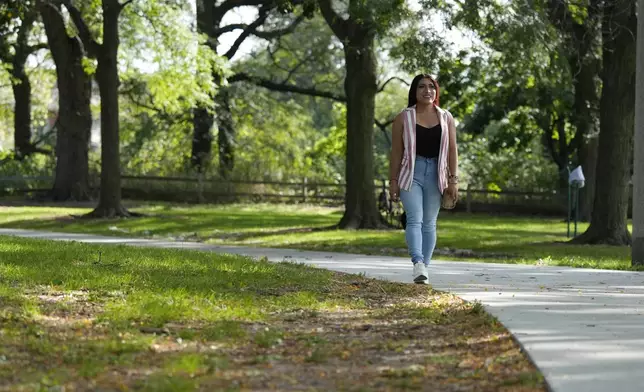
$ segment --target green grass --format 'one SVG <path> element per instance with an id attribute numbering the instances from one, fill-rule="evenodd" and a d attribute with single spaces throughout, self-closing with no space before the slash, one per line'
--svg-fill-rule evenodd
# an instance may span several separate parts
<path id="1" fill-rule="evenodd" d="M 142 249 L 120 246 L 102 246 L 9 238 L 0 236 L 0 335 L 4 339 L 0 351 L 0 378 L 6 377 L 13 381 L 11 389 L 33 384 L 39 387 L 66 385 L 79 378 L 95 378 L 111 367 L 146 365 L 149 361 L 150 346 L 168 344 L 152 335 L 140 333 L 143 329 L 172 325 L 177 339 L 185 337 L 192 341 L 236 343 L 254 340 L 259 347 L 269 347 L 279 342 L 284 333 L 267 327 L 250 337 L 244 325 L 248 323 L 267 323 L 277 314 L 302 309 L 321 311 L 343 307 L 363 307 L 362 302 L 330 293 L 335 279 L 331 272 L 288 263 L 253 262 L 247 258 L 176 250 Z M 161 365 L 169 377 L 154 376 L 139 386 L 153 390 L 185 386 L 192 391 L 190 379 L 175 378 L 176 374 L 193 373 L 212 367 L 226 367 L 227 359 L 208 355 L 188 354 L 161 358 Z M 263 295 L 270 289 L 277 295 Z M 53 360 L 55 368 L 46 365 Z"/>
<path id="2" fill-rule="evenodd" d="M 346 231 L 326 229 L 338 222 L 343 212 L 337 209 L 310 206 L 260 205 L 222 205 L 188 206 L 151 205 L 137 207 L 135 211 L 147 214 L 144 218 L 108 220 L 82 220 L 70 218 L 70 215 L 86 213 L 88 209 L 36 207 L 0 207 L 0 227 L 7 227 L 152 238 L 166 238 L 204 241 L 210 243 L 271 247 L 283 247 L 380 255 L 406 256 L 404 233 L 400 230 L 366 231 Z M 435 258 L 443 259 L 535 264 L 614 269 L 630 269 L 630 247 L 570 245 L 566 243 L 566 222 L 559 218 L 498 216 L 442 212 L 438 224 L 438 240 Z M 579 223 L 578 233 L 586 230 L 587 224 Z"/>
<path id="3" fill-rule="evenodd" d="M 480 309 L 453 296 L 436 292 L 427 286 L 378 281 L 358 275 L 342 274 L 292 263 L 273 263 L 236 256 L 172 249 L 148 249 L 119 246 L 0 237 L 0 391 L 93 390 L 193 391 L 270 389 L 285 390 L 291 385 L 336 391 L 357 383 L 369 390 L 397 386 L 401 380 L 390 376 L 408 371 L 385 361 L 413 344 L 420 359 L 414 371 L 440 384 L 456 378 L 463 386 L 460 390 L 475 390 L 481 379 L 473 376 L 480 372 L 495 385 L 524 385 L 524 373 L 538 380 L 539 375 L 504 329 Z M 483 367 L 488 358 L 505 359 L 504 366 L 492 369 Z M 406 388 L 420 389 L 428 380 L 422 378 L 406 380 Z M 427 361 L 424 357 L 456 358 L 452 361 Z M 544 391 L 543 382 L 535 384 L 529 391 Z M 410 340 L 411 333 L 432 339 Z M 456 343 L 436 346 L 439 341 Z M 385 363 L 390 373 L 380 371 Z"/>
<path id="4" fill-rule="evenodd" d="M 324 270 L 313 270 L 294 264 L 253 263 L 240 256 L 223 256 L 197 252 L 187 253 L 177 250 L 153 250 L 119 246 L 99 246 L 53 242 L 41 243 L 18 239 L 10 240 L 5 238 L 0 244 L 0 274 L 4 282 L 15 282 L 35 287 L 43 286 L 66 291 L 89 290 L 97 296 L 109 295 L 114 298 L 106 307 L 106 316 L 111 322 L 127 325 L 134 320 L 153 327 L 160 326 L 171 320 L 178 321 L 201 320 L 211 322 L 240 318 L 246 320 L 264 320 L 267 314 L 275 309 L 306 307 L 312 309 L 334 307 L 338 303 L 319 301 L 315 294 L 327 285 L 331 274 Z M 291 286 L 311 289 L 284 292 L 277 300 L 257 295 L 269 290 L 283 291 L 280 282 L 287 276 Z M 237 335 L 235 324 L 223 324 L 221 328 Z"/>

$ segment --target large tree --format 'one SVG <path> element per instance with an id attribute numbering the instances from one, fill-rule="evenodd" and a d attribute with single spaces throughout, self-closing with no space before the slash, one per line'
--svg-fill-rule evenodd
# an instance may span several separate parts
<path id="1" fill-rule="evenodd" d="M 91 78 L 87 73 L 83 63 L 85 56 L 84 45 L 78 37 L 69 35 L 61 7 L 61 2 L 52 0 L 39 0 L 39 8 L 45 28 L 50 48 L 56 67 L 58 92 L 59 96 L 58 115 L 55 127 L 57 131 L 55 179 L 52 194 L 53 200 L 88 200 L 90 196 L 89 190 L 88 146 L 92 121 L 90 105 L 91 91 Z"/>
<path id="2" fill-rule="evenodd" d="M 31 83 L 26 68 L 27 58 L 37 50 L 48 47 L 43 43 L 33 43 L 31 33 L 38 16 L 38 12 L 35 1 L 24 1 L 8 0 L 0 4 L 0 61 L 7 66 L 10 74 L 15 104 L 14 127 L 14 148 L 16 158 L 20 159 L 34 152 L 50 153 L 49 151 L 39 148 L 33 144 L 31 132 L 32 123 L 31 114 Z"/>
<path id="3" fill-rule="evenodd" d="M 134 0 L 129 0 L 122 3 L 117 0 L 102 0 L 101 4 L 102 18 L 102 43 L 99 43 L 93 35 L 80 10 L 69 0 L 62 0 L 69 12 L 75 25 L 79 32 L 79 36 L 88 52 L 89 57 L 96 58 L 97 62 L 96 76 L 98 83 L 101 101 L 101 165 L 100 196 L 98 206 L 91 212 L 89 216 L 104 217 L 131 216 L 130 212 L 123 207 L 121 199 L 120 146 L 119 139 L 119 104 L 118 99 L 119 77 L 118 71 L 119 25 L 119 17 L 124 8 Z"/>
<path id="4" fill-rule="evenodd" d="M 632 266 L 640 266 L 644 265 L 644 40 L 640 37 L 644 37 L 644 18 L 638 18 L 637 27 L 637 33 L 640 38 L 637 44 L 636 65 L 636 101 L 634 153 L 633 222 Z M 640 10 L 644 9 L 644 0 L 639 0 L 638 7 Z"/>
<path id="5" fill-rule="evenodd" d="M 587 231 L 575 239 L 575 243 L 622 245 L 630 245 L 631 237 L 627 227 L 627 216 L 629 201 L 633 140 L 635 97 L 634 93 L 636 62 L 636 33 L 637 29 L 636 2 L 632 0 L 613 0 L 604 4 L 602 24 L 603 54 L 602 87 L 600 106 L 600 129 L 597 165 L 597 178 L 594 205 L 591 223 Z"/>
<path id="6" fill-rule="evenodd" d="M 590 221 L 594 201 L 599 131 L 598 127 L 599 119 L 599 80 L 601 68 L 601 18 L 600 1 L 592 0 L 584 7 L 557 0 L 547 0 L 547 7 L 548 15 L 551 22 L 561 34 L 563 40 L 559 46 L 561 55 L 567 59 L 569 70 L 572 76 L 572 87 L 574 91 L 574 103 L 569 117 L 576 130 L 571 143 L 573 151 L 577 151 L 578 161 L 582 166 L 585 176 L 588 180 L 583 190 L 580 210 L 582 219 L 586 221 Z"/>
<path id="7" fill-rule="evenodd" d="M 344 47 L 346 75 L 344 83 L 344 89 L 347 100 L 347 142 L 345 212 L 339 223 L 339 228 L 352 229 L 377 228 L 382 226 L 382 219 L 377 208 L 376 197 L 374 190 L 374 149 L 375 97 L 378 91 L 378 79 L 377 58 L 375 50 L 375 40 L 379 32 L 386 31 L 396 19 L 397 14 L 402 13 L 403 2 L 386 2 L 349 0 L 347 8 L 339 12 L 335 10 L 331 0 L 318 0 L 320 10 L 327 23 Z"/>

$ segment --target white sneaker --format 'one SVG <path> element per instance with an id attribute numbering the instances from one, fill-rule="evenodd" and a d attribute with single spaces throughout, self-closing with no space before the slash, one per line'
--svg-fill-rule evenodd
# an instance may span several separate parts
<path id="1" fill-rule="evenodd" d="M 414 264 L 413 275 L 414 279 L 414 283 L 423 284 L 428 284 L 428 276 L 427 267 L 421 262 L 417 262 L 419 263 Z"/>

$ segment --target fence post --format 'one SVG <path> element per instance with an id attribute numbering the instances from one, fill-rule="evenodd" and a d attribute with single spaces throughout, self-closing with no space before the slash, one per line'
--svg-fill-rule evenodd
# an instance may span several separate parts
<path id="1" fill-rule="evenodd" d="M 468 183 L 466 190 L 466 211 L 467 213 L 471 213 L 472 212 L 471 207 L 471 197 L 470 186 Z"/>
<path id="2" fill-rule="evenodd" d="M 303 203 L 306 203 L 307 201 L 307 178 L 305 177 L 303 181 L 302 188 L 302 193 Z"/>

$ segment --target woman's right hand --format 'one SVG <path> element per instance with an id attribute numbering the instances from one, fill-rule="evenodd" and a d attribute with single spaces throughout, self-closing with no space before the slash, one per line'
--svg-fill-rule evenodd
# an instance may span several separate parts
<path id="1" fill-rule="evenodd" d="M 400 188 L 397 180 L 391 180 L 390 183 L 389 190 L 390 194 L 390 198 L 393 202 L 397 202 L 401 199 L 399 199 L 400 195 Z"/>

